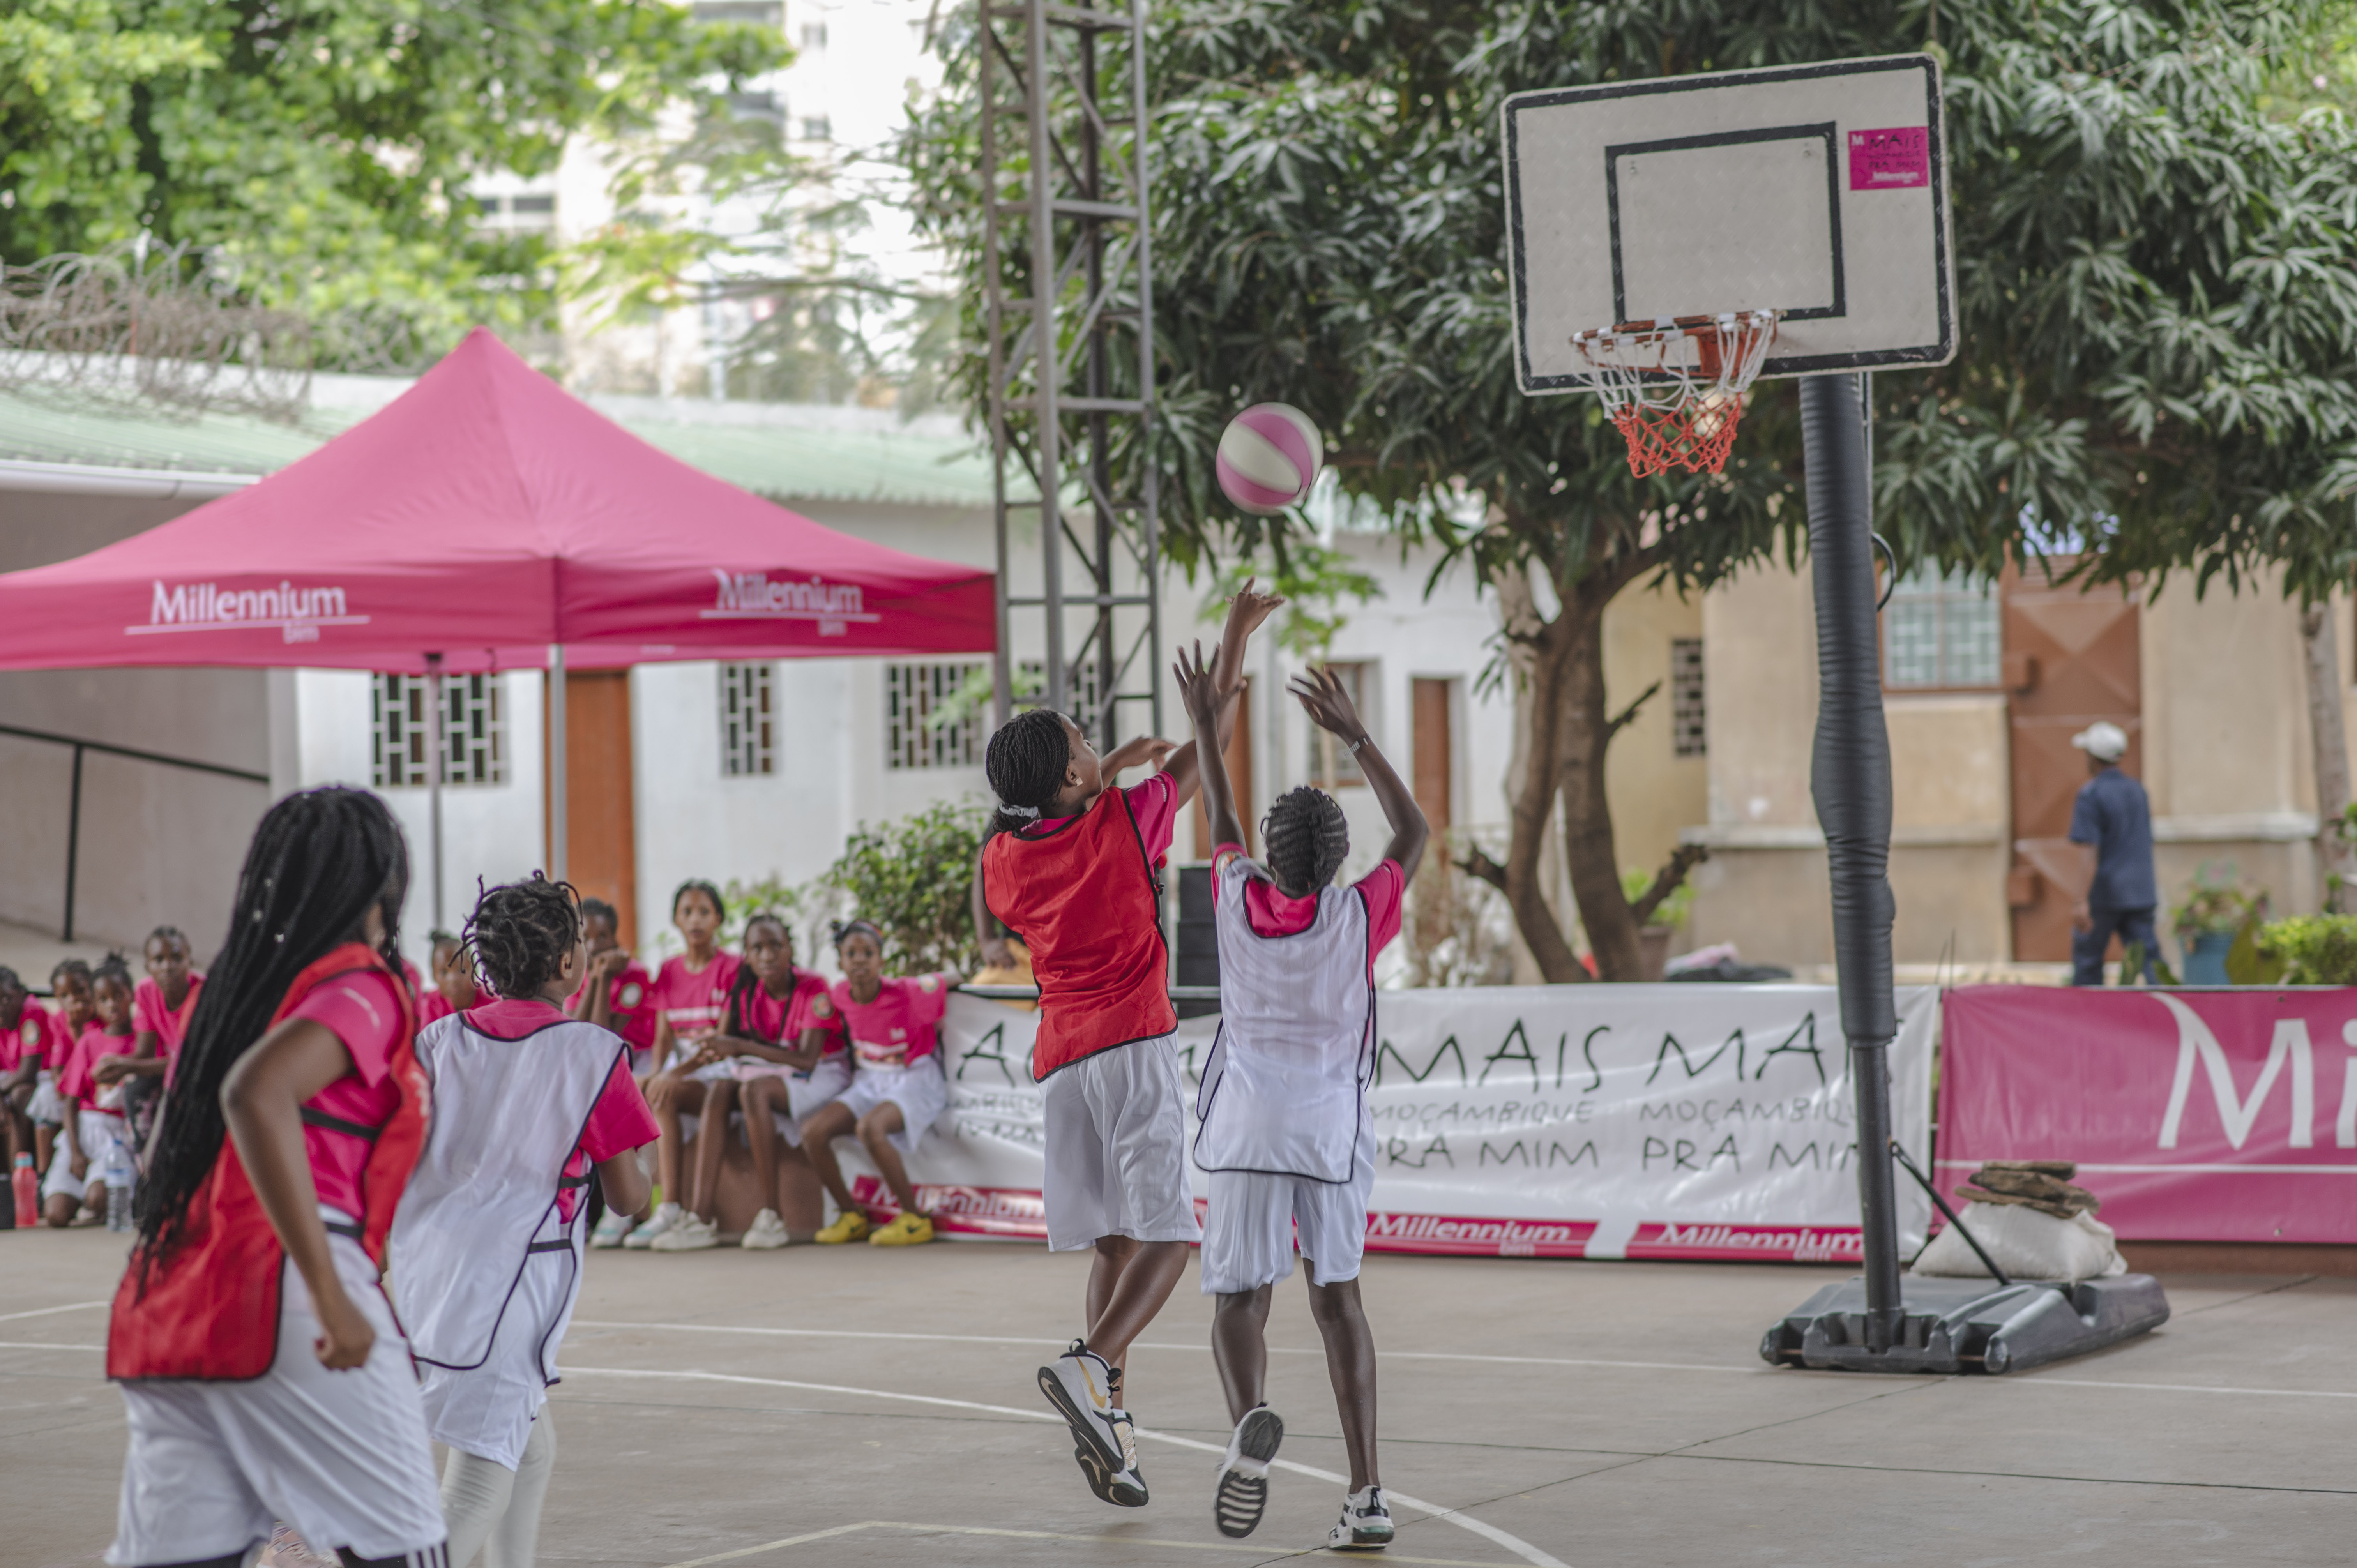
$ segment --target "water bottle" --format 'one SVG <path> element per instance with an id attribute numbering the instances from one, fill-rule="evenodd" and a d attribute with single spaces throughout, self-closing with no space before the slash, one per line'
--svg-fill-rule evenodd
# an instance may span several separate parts
<path id="1" fill-rule="evenodd" d="M 110 1184 L 107 1187 L 107 1229 L 113 1232 L 128 1232 L 134 1229 L 132 1214 L 132 1187 L 126 1184 Z"/>
<path id="2" fill-rule="evenodd" d="M 21 1153 L 16 1155 L 11 1178 L 15 1222 L 17 1228 L 31 1229 L 39 1223 L 38 1176 L 35 1170 L 32 1155 Z"/>

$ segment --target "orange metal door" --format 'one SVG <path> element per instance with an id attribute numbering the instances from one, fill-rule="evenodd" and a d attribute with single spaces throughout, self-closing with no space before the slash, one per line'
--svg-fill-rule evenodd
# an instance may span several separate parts
<path id="1" fill-rule="evenodd" d="M 1452 824 L 1451 789 L 1453 765 L 1450 712 L 1451 683 L 1448 680 L 1418 678 L 1412 681 L 1413 763 L 1412 787 L 1415 800 L 1435 834 L 1445 832 Z"/>
<path id="2" fill-rule="evenodd" d="M 630 686 L 627 671 L 570 672 L 566 673 L 568 779 L 567 877 L 585 897 L 603 898 L 619 911 L 619 941 L 634 951 L 637 946 L 634 806 Z M 544 756 L 548 755 L 544 724 Z"/>
<path id="3" fill-rule="evenodd" d="M 2082 591 L 2077 585 L 2049 585 L 2041 570 L 2027 577 L 2009 570 L 2001 585 L 2004 680 L 2009 693 L 2013 866 L 2008 881 L 2014 958 L 2026 962 L 2068 961 L 2081 852 L 2067 838 L 2076 792 L 2089 776 L 2084 754 L 2071 745 L 2071 736 L 2100 719 L 2120 725 L 2130 742 L 2121 768 L 2131 776 L 2141 777 L 2139 620 L 2133 590 L 2112 587 Z"/>

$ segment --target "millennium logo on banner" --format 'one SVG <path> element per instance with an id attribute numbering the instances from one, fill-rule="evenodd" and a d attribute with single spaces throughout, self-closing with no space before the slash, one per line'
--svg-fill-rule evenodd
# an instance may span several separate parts
<path id="1" fill-rule="evenodd" d="M 772 579 L 764 572 L 729 572 L 714 567 L 717 586 L 716 605 L 700 613 L 705 620 L 752 619 L 814 621 L 821 637 L 844 636 L 850 622 L 877 623 L 881 617 L 864 608 L 864 591 L 858 585 L 829 583 L 815 575 L 806 579 Z"/>
<path id="2" fill-rule="evenodd" d="M 338 585 L 299 587 L 284 579 L 274 587 L 234 589 L 210 583 L 167 585 L 157 579 L 153 585 L 149 623 L 126 627 L 125 635 L 276 628 L 286 644 L 317 642 L 320 627 L 368 625 L 369 616 L 350 614 L 346 589 Z"/>

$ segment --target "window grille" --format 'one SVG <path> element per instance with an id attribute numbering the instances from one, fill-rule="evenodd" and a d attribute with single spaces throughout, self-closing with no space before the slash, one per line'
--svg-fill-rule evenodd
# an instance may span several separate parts
<path id="1" fill-rule="evenodd" d="M 1702 639 L 1674 639 L 1671 643 L 1671 677 L 1673 713 L 1674 755 L 1679 757 L 1706 756 L 1706 714 Z"/>
<path id="2" fill-rule="evenodd" d="M 468 674 L 443 677 L 444 786 L 501 785 L 508 781 L 502 675 Z M 380 673 L 371 680 L 372 782 L 378 788 L 425 787 L 431 783 L 434 748 L 430 717 L 434 707 L 432 677 Z"/>
<path id="3" fill-rule="evenodd" d="M 988 666 L 974 662 L 889 663 L 886 667 L 886 767 L 893 770 L 975 767 L 982 762 L 983 738 L 991 703 L 987 684 Z"/>
<path id="4" fill-rule="evenodd" d="M 802 141 L 823 143 L 832 141 L 831 116 L 821 115 L 805 117 L 801 121 Z"/>
<path id="5" fill-rule="evenodd" d="M 1921 567 L 1900 580 L 1883 614 L 1885 684 L 1893 688 L 1948 688 L 1996 686 L 2000 679 L 2000 604 L 1993 584 L 1976 583 L 1962 573 L 1944 574 Z"/>
<path id="6" fill-rule="evenodd" d="M 722 663 L 718 668 L 722 774 L 726 778 L 774 775 L 776 719 L 773 663 Z"/>

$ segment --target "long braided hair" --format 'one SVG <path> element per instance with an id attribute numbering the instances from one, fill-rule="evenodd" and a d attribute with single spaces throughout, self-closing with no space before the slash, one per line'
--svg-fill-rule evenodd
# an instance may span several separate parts
<path id="1" fill-rule="evenodd" d="M 738 964 L 726 1006 L 722 1032 L 733 1037 L 753 1039 L 771 1046 L 781 1042 L 766 1037 L 751 1028 L 745 1011 L 745 1001 L 760 983 L 749 961 Z M 768 925 L 777 929 L 791 951 L 791 933 L 783 918 L 772 910 L 759 910 L 748 916 L 743 930 L 748 940 L 756 926 Z M 791 995 L 794 972 L 790 961 L 788 995 Z"/>
<path id="2" fill-rule="evenodd" d="M 989 824 L 992 832 L 1012 832 L 1037 822 L 1061 791 L 1071 756 L 1064 715 L 1051 709 L 1039 708 L 1018 714 L 991 735 L 985 752 L 985 776 L 1001 805 Z"/>
<path id="3" fill-rule="evenodd" d="M 1334 876 L 1349 852 L 1349 831 L 1341 808 L 1331 797 L 1312 787 L 1302 786 L 1279 796 L 1261 823 L 1265 861 L 1282 890 L 1293 897 L 1319 893 Z"/>
<path id="4" fill-rule="evenodd" d="M 273 806 L 257 828 L 240 875 L 227 935 L 199 998 L 167 1092 L 156 1155 L 138 1188 L 136 1216 L 142 1272 L 178 1245 L 189 1204 L 212 1174 L 226 1131 L 220 1090 L 237 1061 L 263 1036 L 291 983 L 302 971 L 342 943 L 361 940 L 369 908 L 382 909 L 384 931 L 380 951 L 399 981 L 398 917 L 407 888 L 408 857 L 403 834 L 382 800 L 364 789 L 329 787 L 291 794 Z"/>
<path id="5" fill-rule="evenodd" d="M 551 882 L 537 871 L 529 880 L 494 886 L 483 893 L 465 926 L 460 946 L 494 995 L 509 998 L 529 998 L 561 974 L 565 955 L 575 950 L 581 940 L 582 921 L 577 891 L 569 882 Z"/>

